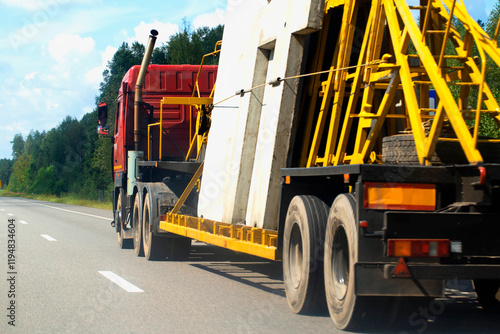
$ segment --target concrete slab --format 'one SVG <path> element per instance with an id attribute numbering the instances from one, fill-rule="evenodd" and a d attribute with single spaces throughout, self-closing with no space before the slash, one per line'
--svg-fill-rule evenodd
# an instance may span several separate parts
<path id="1" fill-rule="evenodd" d="M 248 225 L 274 229 L 277 224 L 280 173 L 279 169 L 285 166 L 288 155 L 289 144 L 297 97 L 298 79 L 282 82 L 276 86 L 266 85 L 241 96 L 234 97 L 217 105 L 212 113 L 212 125 L 209 136 L 198 210 L 203 217 L 230 223 L 244 222 Z M 221 101 L 241 90 L 257 86 L 276 79 L 300 74 L 301 69 L 305 35 L 321 28 L 324 0 L 258 0 L 254 1 L 240 1 L 237 5 L 231 0 L 228 6 L 214 102 Z"/>

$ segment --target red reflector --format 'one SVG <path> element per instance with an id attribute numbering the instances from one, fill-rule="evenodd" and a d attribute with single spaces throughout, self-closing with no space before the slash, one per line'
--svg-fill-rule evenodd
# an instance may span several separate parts
<path id="1" fill-rule="evenodd" d="M 480 173 L 480 177 L 479 184 L 481 185 L 485 185 L 486 183 L 486 176 L 487 176 L 485 167 L 478 167 L 479 173 Z"/>
<path id="2" fill-rule="evenodd" d="M 359 222 L 360 227 L 363 228 L 368 228 L 368 222 L 363 220 Z"/>
<path id="3" fill-rule="evenodd" d="M 450 251 L 450 241 L 447 239 L 389 239 L 387 242 L 387 256 L 392 257 L 449 257 Z"/>
<path id="4" fill-rule="evenodd" d="M 411 274 L 407 265 L 403 258 L 400 258 L 400 259 L 394 270 L 393 274 L 393 277 L 408 278 L 412 277 L 411 276 Z"/>

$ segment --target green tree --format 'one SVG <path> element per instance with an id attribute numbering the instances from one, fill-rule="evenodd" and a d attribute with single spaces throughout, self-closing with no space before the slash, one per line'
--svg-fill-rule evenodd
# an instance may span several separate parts
<path id="1" fill-rule="evenodd" d="M 202 27 L 194 30 L 188 22 L 185 19 L 179 32 L 171 36 L 169 41 L 165 45 L 158 49 L 156 57 L 154 60 L 160 59 L 161 60 L 165 59 L 167 64 L 191 64 L 196 65 L 201 63 L 202 57 L 206 54 L 213 52 L 216 42 L 222 39 L 223 27 L 220 25 L 214 28 Z M 218 58 L 214 57 L 206 59 L 205 64 L 210 65 L 218 64 Z"/>
<path id="2" fill-rule="evenodd" d="M 121 80 L 126 72 L 134 65 L 140 65 L 143 57 L 145 48 L 141 43 L 134 42 L 130 47 L 128 43 L 124 42 L 115 53 L 112 60 L 108 63 L 106 68 L 103 73 L 103 81 L 100 85 L 101 95 L 101 99 L 103 94 L 110 93 L 109 88 L 119 88 Z M 115 99 L 116 95 L 112 98 Z"/>
<path id="3" fill-rule="evenodd" d="M 9 179 L 12 171 L 12 160 L 6 159 L 1 159 L 0 162 L 0 179 L 2 187 L 6 187 L 8 184 Z"/>
<path id="4" fill-rule="evenodd" d="M 39 194 L 48 194 L 55 195 L 59 196 L 63 189 L 63 181 L 58 179 L 54 166 L 51 165 L 46 168 L 40 168 L 34 181 L 32 188 L 32 192 Z"/>
<path id="5" fill-rule="evenodd" d="M 30 164 L 31 156 L 27 155 L 22 155 L 16 159 L 14 164 L 12 173 L 9 182 L 8 188 L 10 191 L 28 193 L 30 190 L 30 184 L 32 183 L 30 177 Z"/>
<path id="6" fill-rule="evenodd" d="M 489 57 L 487 65 L 488 69 L 486 76 L 486 79 L 492 91 L 495 96 L 497 101 L 500 99 L 500 69 L 498 65 Z M 494 36 L 498 23 L 500 19 L 500 0 L 496 4 L 492 11 L 491 11 L 486 24 L 486 31 L 490 37 Z M 500 46 L 500 33 L 497 37 L 497 42 Z"/>
<path id="7" fill-rule="evenodd" d="M 496 5 L 494 7 L 490 13 L 487 20 L 486 24 L 486 28 L 485 30 L 489 35 L 489 36 L 493 37 L 497 27 L 500 17 L 500 1 L 497 1 Z M 497 35 L 497 42 L 499 42 L 500 40 L 500 33 L 498 37 Z"/>
<path id="8" fill-rule="evenodd" d="M 12 155 L 14 160 L 21 156 L 24 150 L 24 139 L 22 135 L 23 134 L 16 134 L 14 137 L 13 141 L 9 142 L 12 144 Z"/>
<path id="9" fill-rule="evenodd" d="M 64 140 L 60 132 L 57 128 L 53 128 L 47 133 L 42 142 L 40 149 L 42 154 L 44 158 L 43 166 L 48 166 L 52 164 L 57 167 L 57 172 L 60 173 L 62 172 L 62 167 L 64 163 L 65 156 L 64 145 Z"/>

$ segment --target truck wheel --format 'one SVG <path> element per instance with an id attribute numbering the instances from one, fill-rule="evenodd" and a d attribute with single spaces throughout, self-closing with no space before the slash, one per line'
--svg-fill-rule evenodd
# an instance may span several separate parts
<path id="1" fill-rule="evenodd" d="M 123 195 L 121 194 L 125 192 L 120 188 L 116 206 L 115 217 L 115 222 L 118 226 L 117 237 L 118 244 L 121 250 L 122 249 L 131 249 L 133 245 L 132 239 L 125 239 L 124 234 L 123 227 L 123 223 L 120 218 L 120 217 L 121 216 L 117 214 L 122 210 L 122 201 Z"/>
<path id="2" fill-rule="evenodd" d="M 149 225 L 153 223 L 153 220 L 157 217 L 154 217 L 154 211 L 152 207 L 149 194 L 147 194 L 145 198 L 144 204 L 143 215 L 143 235 L 144 255 L 147 260 L 165 260 L 168 254 L 168 244 L 169 238 L 163 237 L 159 237 L 154 235 Z"/>
<path id="3" fill-rule="evenodd" d="M 295 196 L 290 203 L 285 222 L 283 252 L 283 271 L 286 295 L 290 309 L 295 313 L 306 313 L 326 308 L 325 307 L 323 268 L 323 249 L 325 228 L 328 215 L 328 206 L 316 196 Z"/>
<path id="4" fill-rule="evenodd" d="M 497 312 L 500 311 L 500 280 L 477 279 L 473 281 L 475 290 L 478 300 L 480 304 L 485 310 Z"/>
<path id="5" fill-rule="evenodd" d="M 357 231 L 355 210 L 356 204 L 354 198 L 351 194 L 340 194 L 335 200 L 331 208 L 326 229 L 325 244 L 324 273 L 326 296 L 329 312 L 333 321 L 337 328 L 342 329 L 352 329 L 362 317 L 365 309 L 363 300 L 355 295 L 354 287 L 355 283 L 355 276 L 354 267 L 358 257 L 358 231 Z"/>
<path id="6" fill-rule="evenodd" d="M 143 256 L 144 254 L 143 246 L 142 241 L 142 211 L 140 207 L 140 199 L 138 193 L 135 198 L 132 217 L 133 221 L 132 220 L 133 226 L 133 236 L 134 234 L 133 241 L 135 254 L 138 256 Z"/>

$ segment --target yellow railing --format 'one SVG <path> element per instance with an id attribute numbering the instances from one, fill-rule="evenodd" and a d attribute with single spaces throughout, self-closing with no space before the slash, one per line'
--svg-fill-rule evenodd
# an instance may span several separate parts
<path id="1" fill-rule="evenodd" d="M 159 160 L 162 159 L 163 131 L 163 105 L 185 105 L 189 106 L 189 131 L 190 145 L 185 158 L 186 162 L 190 157 L 195 146 L 197 149 L 197 159 L 203 143 L 206 139 L 209 133 L 199 134 L 198 131 L 198 124 L 196 124 L 196 130 L 194 134 L 193 130 L 192 118 L 193 112 L 192 107 L 196 108 L 198 111 L 197 121 L 201 120 L 202 106 L 210 106 L 213 102 L 213 96 L 215 88 L 215 83 L 209 96 L 210 97 L 201 97 L 201 94 L 199 86 L 199 80 L 204 62 L 206 57 L 210 56 L 214 56 L 220 53 L 222 41 L 218 41 L 215 46 L 214 51 L 203 56 L 200 66 L 198 70 L 196 79 L 194 83 L 193 90 L 191 97 L 163 97 L 160 104 L 160 117 L 159 122 L 148 124 L 148 160 L 151 159 L 150 154 L 151 128 L 157 126 L 159 127 Z"/>
<path id="2" fill-rule="evenodd" d="M 166 213 L 168 214 L 160 216 L 160 229 L 164 231 L 169 232 L 191 238 L 200 241 L 244 253 L 253 255 L 272 260 L 281 260 L 281 254 L 277 249 L 278 232 L 244 225 L 229 224 L 202 218 Z"/>
<path id="3" fill-rule="evenodd" d="M 192 108 L 196 107 L 198 111 L 197 123 L 199 122 L 201 109 L 200 105 L 204 103 L 201 103 L 197 105 L 190 105 L 190 113 L 189 111 L 190 119 L 190 145 L 187 153 L 185 158 L 186 162 L 191 156 L 191 155 L 196 143 L 197 155 L 197 159 L 200 152 L 202 145 L 206 141 L 208 134 L 199 135 L 197 131 L 193 134 L 192 131 L 193 127 L 192 122 L 192 114 L 193 116 Z M 222 41 L 218 41 L 215 45 L 213 52 L 206 54 L 202 57 L 201 63 L 198 71 L 195 83 L 193 90 L 192 97 L 195 97 L 196 94 L 198 98 L 202 96 L 199 88 L 199 78 L 206 58 L 211 56 L 215 56 L 220 53 L 221 49 Z M 215 88 L 215 83 L 209 96 L 209 97 L 213 99 Z M 198 123 L 196 126 L 198 130 Z"/>

